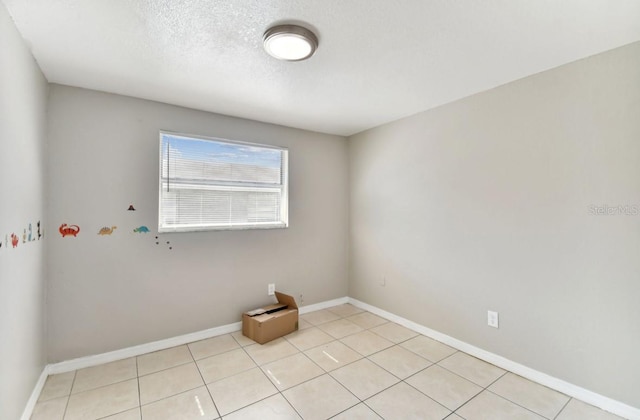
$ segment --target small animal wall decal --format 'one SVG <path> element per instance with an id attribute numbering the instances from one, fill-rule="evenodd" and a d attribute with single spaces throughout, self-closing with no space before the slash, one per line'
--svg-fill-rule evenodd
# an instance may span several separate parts
<path id="1" fill-rule="evenodd" d="M 23 229 L 23 241 L 21 242 L 26 243 L 27 236 L 26 229 Z"/>
<path id="2" fill-rule="evenodd" d="M 32 237 L 32 225 L 33 224 L 29 223 L 28 232 L 28 241 L 30 242 L 36 239 Z"/>
<path id="3" fill-rule="evenodd" d="M 147 226 L 143 226 L 145 225 L 141 226 L 140 226 L 134 229 L 133 230 L 134 233 L 149 233 L 150 231 Z"/>
<path id="4" fill-rule="evenodd" d="M 64 223 L 60 225 L 59 230 L 60 234 L 64 237 L 71 235 L 75 237 L 77 237 L 77 235 L 80 231 L 80 227 L 76 225 L 68 225 Z"/>
<path id="5" fill-rule="evenodd" d="M 19 240 L 18 236 L 13 233 L 12 232 L 11 237 L 12 247 L 15 248 L 18 246 Z"/>
<path id="6" fill-rule="evenodd" d="M 40 221 L 38 221 L 37 224 L 37 236 L 39 241 L 42 236 L 41 232 L 41 228 Z"/>
<path id="7" fill-rule="evenodd" d="M 126 210 L 131 211 L 136 211 L 136 210 L 133 205 L 130 205 L 128 209 Z"/>
<path id="8" fill-rule="evenodd" d="M 117 227 L 118 226 L 111 226 L 110 228 L 108 227 L 104 227 L 99 230 L 98 235 L 104 236 L 105 235 L 111 235 L 113 232 Z"/>

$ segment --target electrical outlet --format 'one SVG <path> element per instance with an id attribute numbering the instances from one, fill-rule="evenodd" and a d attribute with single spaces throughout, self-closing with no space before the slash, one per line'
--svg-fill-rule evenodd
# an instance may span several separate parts
<path id="1" fill-rule="evenodd" d="M 275 284 L 268 284 L 268 295 L 271 296 L 275 294 Z"/>
<path id="2" fill-rule="evenodd" d="M 488 311 L 487 316 L 487 320 L 488 326 L 496 328 L 499 328 L 499 315 L 497 312 L 493 311 Z"/>

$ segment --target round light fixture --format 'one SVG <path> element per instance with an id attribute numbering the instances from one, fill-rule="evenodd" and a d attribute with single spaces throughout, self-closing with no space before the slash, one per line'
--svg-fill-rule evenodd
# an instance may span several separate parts
<path id="1" fill-rule="evenodd" d="M 278 25 L 267 30 L 264 34 L 263 39 L 264 47 L 268 54 L 280 60 L 293 61 L 298 61 L 306 59 L 312 56 L 318 47 L 318 40 L 314 33 L 303 27 L 295 25 Z"/>

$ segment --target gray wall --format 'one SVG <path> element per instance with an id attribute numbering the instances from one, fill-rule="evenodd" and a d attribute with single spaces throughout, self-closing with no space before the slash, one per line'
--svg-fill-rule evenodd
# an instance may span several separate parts
<path id="1" fill-rule="evenodd" d="M 451 104 L 364 132 L 349 139 L 350 155 L 350 296 L 361 300 L 520 363 L 636 407 L 640 407 L 640 302 L 640 77 L 640 42 L 484 92 Z M 635 215 L 592 215 L 591 205 L 633 205 Z M 501 324 L 498 330 L 486 326 L 487 310 L 499 311 Z"/>
<path id="2" fill-rule="evenodd" d="M 35 224 L 44 218 L 45 209 L 44 200 L 46 104 L 47 84 L 36 63 L 20 37 L 4 6 L 0 1 L 0 240 L 3 244 L 0 248 L 0 418 L 5 419 L 19 418 L 45 364 L 44 327 L 44 239 L 23 243 L 22 238 L 25 229 L 32 223 L 32 233 L 36 233 Z M 12 248 L 10 236 L 13 232 L 20 237 L 17 249 Z"/>
<path id="3" fill-rule="evenodd" d="M 57 228 L 63 223 L 79 225 L 81 230 L 77 237 L 63 237 L 52 229 L 48 295 L 49 361 L 53 362 L 113 350 L 240 321 L 242 312 L 270 301 L 266 284 L 274 282 L 278 290 L 304 297 L 304 305 L 346 296 L 348 285 L 348 168 L 348 146 L 345 138 L 309 132 L 202 112 L 143 100 L 52 84 L 49 104 L 50 172 L 49 183 L 51 223 Z M 289 229 L 160 234 L 156 246 L 158 199 L 159 132 L 165 130 L 289 147 L 290 177 Z M 111 236 L 98 236 L 100 227 L 114 225 L 118 227 Z M 150 234 L 133 234 L 132 229 L 141 225 L 149 226 Z M 131 203 L 138 211 L 126 211 Z"/>

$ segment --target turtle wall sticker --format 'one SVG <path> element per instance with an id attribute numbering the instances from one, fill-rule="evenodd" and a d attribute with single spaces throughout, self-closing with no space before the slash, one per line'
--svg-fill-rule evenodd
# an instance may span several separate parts
<path id="1" fill-rule="evenodd" d="M 60 234 L 64 237 L 71 235 L 74 237 L 77 237 L 77 235 L 80 231 L 80 227 L 76 225 L 68 225 L 64 223 L 60 225 L 59 230 Z"/>
<path id="2" fill-rule="evenodd" d="M 136 233 L 149 233 L 150 231 L 148 227 L 143 225 L 133 229 L 133 232 Z"/>
<path id="3" fill-rule="evenodd" d="M 117 227 L 118 226 L 112 226 L 110 227 L 103 227 L 99 230 L 98 235 L 104 236 L 105 235 L 111 235 Z"/>

